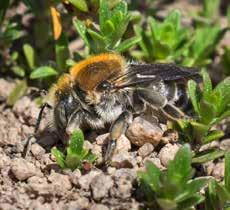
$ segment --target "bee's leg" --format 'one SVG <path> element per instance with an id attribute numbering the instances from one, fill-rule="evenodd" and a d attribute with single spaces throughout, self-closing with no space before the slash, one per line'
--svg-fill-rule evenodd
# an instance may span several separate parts
<path id="1" fill-rule="evenodd" d="M 46 108 L 50 108 L 51 110 L 52 106 L 47 103 L 44 103 L 41 107 L 39 113 L 34 129 L 34 134 L 31 135 L 26 139 L 23 153 L 23 157 L 26 157 L 31 149 L 31 148 L 32 143 L 36 143 L 34 142 L 36 141 L 34 137 L 38 130 L 42 119 L 42 115 L 45 109 Z"/>
<path id="2" fill-rule="evenodd" d="M 123 134 L 124 134 L 127 129 L 128 125 L 131 123 L 132 119 L 132 113 L 128 111 L 125 111 L 118 117 L 112 125 L 110 129 L 110 140 L 107 147 L 106 152 L 104 159 L 104 162 L 108 165 L 113 154 L 116 147 L 117 139 Z"/>
<path id="3" fill-rule="evenodd" d="M 37 133 L 38 130 L 42 119 L 42 115 L 46 107 L 47 108 L 52 109 L 52 106 L 47 103 L 45 103 L 41 106 L 38 117 L 36 121 L 35 130 L 34 128 L 34 133 Z"/>
<path id="4" fill-rule="evenodd" d="M 176 120 L 180 118 L 185 118 L 186 116 L 184 112 L 183 112 L 178 108 L 172 104 L 169 103 L 167 104 L 162 108 L 160 109 L 163 114 L 168 118 L 172 120 Z"/>
<path id="5" fill-rule="evenodd" d="M 185 115 L 182 111 L 172 104 L 168 102 L 167 98 L 159 93 L 151 89 L 141 89 L 141 88 L 137 90 L 138 92 L 139 97 L 145 102 L 149 104 L 149 105 L 159 109 L 167 118 L 174 120 L 178 118 L 183 118 Z"/>

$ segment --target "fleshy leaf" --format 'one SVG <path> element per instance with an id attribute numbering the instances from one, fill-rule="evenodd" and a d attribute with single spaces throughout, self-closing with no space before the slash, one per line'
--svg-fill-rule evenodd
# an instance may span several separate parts
<path id="1" fill-rule="evenodd" d="M 192 80 L 189 80 L 188 83 L 188 93 L 192 103 L 193 107 L 195 111 L 195 112 L 199 114 L 200 112 L 198 102 L 197 86 L 196 82 Z"/>
<path id="2" fill-rule="evenodd" d="M 23 47 L 24 54 L 26 58 L 27 63 L 30 69 L 34 69 L 35 67 L 35 54 L 34 50 L 32 46 L 28 44 L 24 44 Z"/>
<path id="3" fill-rule="evenodd" d="M 226 151 L 218 150 L 206 150 L 205 152 L 197 153 L 195 157 L 194 158 L 193 156 L 192 163 L 196 163 L 201 164 L 209 161 L 214 160 L 223 156 L 224 156 L 225 152 Z"/>
<path id="4" fill-rule="evenodd" d="M 64 158 L 64 154 L 55 147 L 53 148 L 52 148 L 51 152 L 55 157 L 56 161 L 61 168 L 65 168 L 66 167 Z"/>
<path id="5" fill-rule="evenodd" d="M 191 178 L 192 174 L 191 162 L 192 156 L 189 146 L 187 144 L 180 148 L 175 157 L 174 160 L 169 163 L 167 173 L 167 179 L 170 181 L 168 182 L 176 185 L 182 185 L 184 184 Z"/>
<path id="6" fill-rule="evenodd" d="M 88 12 L 88 6 L 86 0 L 69 0 L 69 2 L 73 4 L 75 7 L 81 11 L 86 12 Z"/>
<path id="7" fill-rule="evenodd" d="M 39 79 L 46 78 L 52 76 L 56 76 L 58 74 L 56 70 L 51 67 L 47 66 L 43 66 L 41 67 L 40 67 L 34 70 L 30 75 L 30 79 Z"/>

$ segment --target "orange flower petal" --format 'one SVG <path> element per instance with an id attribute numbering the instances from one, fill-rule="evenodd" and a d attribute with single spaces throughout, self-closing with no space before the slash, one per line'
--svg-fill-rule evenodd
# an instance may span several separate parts
<path id="1" fill-rule="evenodd" d="M 61 19 L 60 14 L 56 9 L 56 8 L 51 6 L 50 9 L 52 19 L 53 27 L 54 39 L 56 40 L 60 37 L 62 30 Z"/>

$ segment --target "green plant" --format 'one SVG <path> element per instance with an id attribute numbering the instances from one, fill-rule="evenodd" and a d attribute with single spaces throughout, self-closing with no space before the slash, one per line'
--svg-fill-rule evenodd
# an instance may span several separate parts
<path id="1" fill-rule="evenodd" d="M 135 25 L 135 31 L 137 35 L 143 37 L 139 45 L 142 51 L 134 52 L 133 56 L 134 55 L 139 59 L 143 59 L 147 61 L 155 62 L 158 61 L 171 62 L 173 61 L 180 62 L 183 53 L 186 48 L 186 44 L 188 40 L 188 35 L 189 29 L 185 27 L 181 26 L 181 15 L 179 11 L 175 10 L 170 13 L 164 20 L 163 22 L 156 21 L 154 18 L 150 17 L 148 20 L 148 28 L 146 29 L 139 25 Z"/>
<path id="2" fill-rule="evenodd" d="M 215 125 L 225 118 L 230 117 L 230 78 L 227 78 L 221 82 L 213 89 L 211 81 L 207 72 L 202 70 L 203 82 L 203 89 L 198 88 L 198 84 L 191 79 L 188 83 L 188 93 L 192 103 L 194 111 L 197 116 L 197 119 L 179 120 L 174 124 L 175 128 L 179 131 L 184 140 L 188 141 L 197 147 L 199 145 L 205 144 L 217 139 L 224 135 L 223 131 L 218 130 L 214 130 L 213 127 Z"/>
<path id="3" fill-rule="evenodd" d="M 140 181 L 141 187 L 146 197 L 146 204 L 148 209 L 171 210 L 192 210 L 198 204 L 204 201 L 204 196 L 200 194 L 200 190 L 206 186 L 210 178 L 211 177 L 203 177 L 192 179 L 194 172 L 191 166 L 192 158 L 192 154 L 188 145 L 184 145 L 177 153 L 174 159 L 170 162 L 166 171 L 160 171 L 154 164 L 150 162 L 146 162 L 146 171 L 138 172 L 138 177 Z"/>
<path id="4" fill-rule="evenodd" d="M 230 153 L 226 153 L 225 158 L 225 172 L 224 181 L 222 184 L 217 182 L 216 180 L 211 180 L 211 182 L 209 182 L 208 188 L 206 189 L 205 198 L 206 196 L 205 203 L 205 210 L 218 210 L 216 209 L 225 210 L 229 210 L 230 206 Z"/>
<path id="5" fill-rule="evenodd" d="M 96 156 L 92 154 L 89 150 L 84 148 L 84 138 L 83 134 L 81 130 L 80 130 L 73 132 L 73 133 L 70 138 L 69 143 L 68 147 L 67 145 L 66 153 L 63 153 L 59 150 L 56 147 L 52 148 L 51 152 L 55 157 L 58 165 L 62 168 L 69 168 L 72 170 L 76 169 L 77 168 L 81 169 L 82 167 L 82 163 L 85 161 L 91 163 L 92 163 L 96 160 Z"/>
<path id="6" fill-rule="evenodd" d="M 174 10 L 165 18 L 163 22 L 157 21 L 153 18 L 149 16 L 148 23 L 148 27 L 144 28 L 139 24 L 135 26 L 135 31 L 138 36 L 142 37 L 141 43 L 139 41 L 140 50 L 135 51 L 131 52 L 133 56 L 141 60 L 145 60 L 149 62 L 174 62 L 188 66 L 205 66 L 211 63 L 211 58 L 216 50 L 217 46 L 225 34 L 229 29 L 228 27 L 223 29 L 218 25 L 210 25 L 208 24 L 200 26 L 202 27 L 196 26 L 195 28 L 191 27 L 185 27 L 181 25 L 181 14 L 178 10 Z"/>
<path id="7" fill-rule="evenodd" d="M 210 18 L 211 20 L 211 18 L 215 17 L 215 18 L 219 16 L 220 0 L 211 0 L 213 1 L 208 0 L 204 0 L 203 3 L 203 9 L 201 13 L 202 16 L 206 18 Z"/>
<path id="8" fill-rule="evenodd" d="M 75 27 L 78 33 L 81 37 L 86 45 L 89 49 L 89 53 L 97 54 L 97 53 L 113 51 L 118 52 L 123 52 L 134 45 L 140 41 L 140 37 L 137 36 L 124 40 L 122 38 L 127 29 L 130 19 L 130 15 L 127 9 L 127 3 L 124 1 L 120 1 L 114 8 L 110 9 L 108 3 L 104 0 L 100 0 L 99 17 L 99 28 L 95 28 L 95 23 L 91 23 L 88 27 L 82 20 L 76 19 L 73 21 Z"/>
<path id="9" fill-rule="evenodd" d="M 197 27 L 193 33 L 193 37 L 189 43 L 188 42 L 188 47 L 186 51 L 184 51 L 183 57 L 182 64 L 186 66 L 205 66 L 211 63 L 211 57 L 214 53 L 217 47 L 217 46 L 223 37 L 225 33 L 230 29 L 227 28 L 221 29 L 221 27 L 217 25 L 213 26 L 206 25 L 208 26 L 198 27 Z"/>

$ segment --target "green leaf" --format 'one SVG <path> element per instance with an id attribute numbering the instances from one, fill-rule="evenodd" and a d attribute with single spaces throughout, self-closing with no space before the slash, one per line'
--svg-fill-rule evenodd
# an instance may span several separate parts
<path id="1" fill-rule="evenodd" d="M 202 70 L 201 74 L 202 72 L 203 82 L 203 97 L 205 98 L 209 98 L 210 94 L 211 96 L 212 90 L 212 83 L 208 73 L 204 70 Z"/>
<path id="2" fill-rule="evenodd" d="M 105 36 L 107 36 L 115 31 L 115 27 L 113 22 L 111 20 L 107 20 L 104 24 L 101 31 L 103 32 L 101 33 Z"/>
<path id="3" fill-rule="evenodd" d="M 92 154 L 94 153 L 89 152 L 88 153 L 84 158 L 84 160 L 88 161 L 88 162 L 92 163 L 97 159 L 96 155 Z"/>
<path id="4" fill-rule="evenodd" d="M 103 36 L 102 36 L 98 33 L 90 29 L 88 29 L 88 32 L 91 38 L 90 43 L 90 49 L 92 49 L 93 53 L 99 53 L 107 51 L 106 48 L 106 46 L 105 41 Z"/>
<path id="5" fill-rule="evenodd" d="M 228 191 L 230 194 L 230 152 L 227 152 L 225 155 L 225 176 L 224 174 L 225 187 Z"/>
<path id="6" fill-rule="evenodd" d="M 203 142 L 204 144 L 209 143 L 215 140 L 217 140 L 224 136 L 224 132 L 219 130 L 212 130 L 208 132 L 207 136 L 205 136 Z"/>
<path id="7" fill-rule="evenodd" d="M 166 17 L 165 22 L 173 24 L 176 30 L 180 29 L 181 17 L 181 12 L 178 10 L 174 10 L 170 13 L 168 13 L 170 14 Z"/>
<path id="8" fill-rule="evenodd" d="M 226 188 L 218 183 L 216 183 L 216 189 L 219 200 L 220 206 L 219 210 L 220 208 L 221 210 L 224 206 L 226 202 L 226 201 L 230 201 L 230 192 L 228 192 Z"/>
<path id="9" fill-rule="evenodd" d="M 26 58 L 27 63 L 30 69 L 34 69 L 35 67 L 35 53 L 33 47 L 29 44 L 24 44 L 23 47 L 23 51 Z"/>
<path id="10" fill-rule="evenodd" d="M 140 42 L 139 43 L 141 49 L 144 54 L 145 57 L 148 58 L 152 58 L 151 56 L 155 55 L 153 53 L 153 48 L 151 40 L 146 34 L 144 30 L 142 30 L 142 29 L 139 25 L 135 25 L 134 28 L 134 32 L 135 30 L 136 35 L 142 38 Z"/>
<path id="11" fill-rule="evenodd" d="M 182 202 L 188 199 L 194 195 L 196 194 L 194 193 L 199 193 L 201 189 L 205 187 L 208 183 L 210 179 L 210 177 L 200 177 L 189 181 L 185 186 L 184 184 L 184 189 L 183 193 L 180 193 L 175 199 L 175 201 L 180 202 Z"/>
<path id="12" fill-rule="evenodd" d="M 223 156 L 224 156 L 225 152 L 226 151 L 218 150 L 207 150 L 203 152 L 201 152 L 196 154 L 195 157 L 192 158 L 192 163 L 199 164 L 205 163 L 209 161 L 214 160 Z"/>
<path id="13" fill-rule="evenodd" d="M 12 66 L 12 68 L 11 68 L 14 73 L 18 76 L 23 77 L 25 76 L 25 71 L 22 67 L 18 66 Z"/>
<path id="14" fill-rule="evenodd" d="M 216 189 L 216 182 L 215 180 L 211 180 L 208 186 L 208 190 L 207 188 L 206 192 L 205 196 L 206 194 L 205 206 L 205 210 L 215 210 L 219 208 L 219 201 Z"/>
<path id="15" fill-rule="evenodd" d="M 57 163 L 60 167 L 64 169 L 66 167 L 64 158 L 64 154 L 55 147 L 51 149 L 51 152 L 53 156 L 54 154 Z"/>
<path id="16" fill-rule="evenodd" d="M 210 123 L 215 117 L 217 113 L 216 110 L 217 112 L 215 105 L 217 104 L 213 103 L 209 103 L 209 102 L 204 99 L 206 98 L 202 98 L 200 102 L 199 108 L 200 112 L 200 122 L 207 125 L 210 124 Z M 203 94 L 205 94 L 204 92 Z"/>
<path id="17" fill-rule="evenodd" d="M 88 6 L 86 0 L 69 0 L 69 2 L 75 6 L 75 7 L 81 11 L 86 12 L 88 12 Z"/>
<path id="18" fill-rule="evenodd" d="M 157 202 L 162 209 L 167 210 L 175 210 L 177 207 L 177 203 L 175 201 L 167 199 L 163 199 L 159 198 L 158 197 Z"/>
<path id="19" fill-rule="evenodd" d="M 191 197 L 184 201 L 180 203 L 178 209 L 180 210 L 184 210 L 195 206 L 201 203 L 205 200 L 204 196 L 197 194 L 193 195 Z M 192 209 L 194 209 L 193 207 Z"/>
<path id="20" fill-rule="evenodd" d="M 55 70 L 51 67 L 47 66 L 44 66 L 40 67 L 34 70 L 30 75 L 30 79 L 39 79 L 46 78 L 52 76 L 54 76 L 58 74 L 56 70 Z"/>
<path id="21" fill-rule="evenodd" d="M 13 106 L 19 98 L 21 98 L 26 92 L 27 88 L 27 84 L 25 80 L 23 80 L 18 83 L 17 84 L 10 94 L 7 99 L 7 103 L 9 106 Z"/>
<path id="22" fill-rule="evenodd" d="M 189 80 L 188 83 L 188 93 L 192 103 L 194 109 L 197 114 L 200 114 L 199 105 L 198 99 L 197 86 L 196 82 L 192 80 Z"/>
<path id="23" fill-rule="evenodd" d="M 229 105 L 230 103 L 230 77 L 228 77 L 226 78 L 217 85 L 214 90 L 214 94 L 218 94 L 216 93 L 220 92 L 222 96 L 224 101 L 222 102 L 226 104 L 224 105 Z"/>
<path id="24" fill-rule="evenodd" d="M 156 192 L 158 190 L 159 186 L 160 171 L 152 162 L 148 161 L 146 161 L 145 165 L 147 172 L 149 184 L 153 190 L 154 191 Z"/>
<path id="25" fill-rule="evenodd" d="M 78 156 L 80 155 L 72 154 L 67 154 L 65 162 L 66 166 L 72 170 L 73 170 L 80 167 L 81 165 L 81 161 L 82 161 L 81 157 Z"/>
<path id="26" fill-rule="evenodd" d="M 90 47 L 88 40 L 86 35 L 87 29 L 84 23 L 81 21 L 77 19 L 73 20 L 73 23 L 75 28 L 83 40 L 85 44 L 89 47 Z"/>
<path id="27" fill-rule="evenodd" d="M 4 0 L 0 1 L 0 24 L 1 24 L 5 16 L 6 11 L 10 4 L 10 0 Z"/>
<path id="28" fill-rule="evenodd" d="M 187 144 L 180 148 L 175 157 L 174 160 L 169 162 L 167 173 L 167 179 L 170 181 L 168 182 L 176 185 L 182 185 L 186 183 L 191 177 L 192 175 L 192 171 L 191 164 L 192 156 L 189 145 L 188 146 Z"/>
<path id="29" fill-rule="evenodd" d="M 104 32 L 105 22 L 109 20 L 111 16 L 111 13 L 106 0 L 100 0 L 99 16 L 99 21 L 100 29 L 102 32 L 103 34 Z"/>
<path id="30" fill-rule="evenodd" d="M 224 119 L 230 116 L 230 110 L 227 110 L 227 111 L 223 113 L 220 117 L 214 118 L 210 124 L 212 125 L 216 124 L 220 122 Z"/>
<path id="31" fill-rule="evenodd" d="M 125 51 L 130 48 L 136 44 L 141 41 L 141 37 L 136 36 L 128 39 L 127 39 L 118 45 L 119 46 L 115 48 L 115 52 L 116 51 L 120 53 L 124 52 Z"/>
<path id="32" fill-rule="evenodd" d="M 55 46 L 56 61 L 58 68 L 59 72 L 63 72 L 65 71 L 67 67 L 66 62 L 69 57 L 68 41 L 65 34 L 64 33 L 63 31 L 62 33 L 58 40 L 56 41 Z"/>
<path id="33" fill-rule="evenodd" d="M 203 13 L 202 11 L 203 16 L 204 16 L 211 19 L 211 18 L 216 17 L 218 16 L 220 5 L 220 0 L 211 0 L 213 1 L 208 0 L 204 0 L 203 3 Z"/>
<path id="34" fill-rule="evenodd" d="M 81 155 L 83 150 L 84 138 L 83 132 L 80 130 L 76 130 L 78 131 L 74 131 L 71 136 L 70 141 L 69 147 L 68 148 L 70 149 L 71 153 L 78 155 Z"/>
<path id="35" fill-rule="evenodd" d="M 204 138 L 207 134 L 210 127 L 204 124 L 198 122 L 192 121 L 191 123 L 193 130 L 192 134 L 194 139 L 195 139 L 197 143 L 202 144 L 203 144 Z"/>

